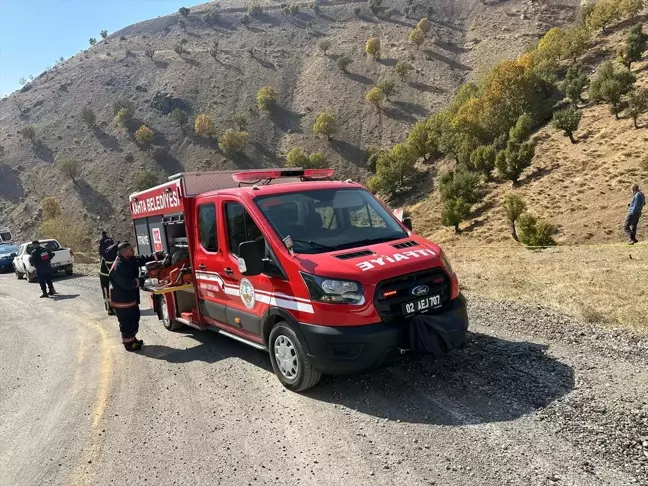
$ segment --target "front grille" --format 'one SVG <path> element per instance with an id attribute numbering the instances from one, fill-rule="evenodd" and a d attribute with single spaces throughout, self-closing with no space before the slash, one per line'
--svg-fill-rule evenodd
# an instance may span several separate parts
<path id="1" fill-rule="evenodd" d="M 359 250 L 361 251 L 357 251 L 349 253 L 337 255 L 335 257 L 342 260 L 346 260 L 355 258 L 363 256 L 373 255 L 374 253 L 373 251 L 369 250 Z"/>
<path id="2" fill-rule="evenodd" d="M 418 243 L 415 241 L 406 241 L 408 242 L 404 242 L 396 244 L 390 245 L 393 247 L 397 249 L 401 249 L 416 246 L 418 246 Z"/>
<path id="3" fill-rule="evenodd" d="M 397 277 L 382 281 L 377 285 L 374 299 L 374 303 L 379 314 L 382 320 L 390 323 L 402 321 L 401 304 L 414 300 L 417 298 L 411 294 L 411 290 L 415 287 L 421 285 L 426 285 L 431 289 L 427 295 L 441 294 L 441 299 L 442 307 L 435 310 L 429 311 L 429 313 L 437 313 L 443 310 L 443 307 L 450 301 L 450 282 L 444 271 L 440 268 L 434 268 Z M 396 293 L 388 297 L 384 297 L 384 292 L 396 291 Z"/>

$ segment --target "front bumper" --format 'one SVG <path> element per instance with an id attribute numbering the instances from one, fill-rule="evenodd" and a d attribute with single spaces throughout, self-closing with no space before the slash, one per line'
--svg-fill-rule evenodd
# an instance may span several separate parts
<path id="1" fill-rule="evenodd" d="M 0 272 L 2 272 L 13 271 L 14 267 L 13 266 L 13 260 L 0 260 Z"/>
<path id="2" fill-rule="evenodd" d="M 371 325 L 336 327 L 300 323 L 300 328 L 309 349 L 309 357 L 314 367 L 325 374 L 349 374 L 381 366 L 399 358 L 410 348 L 407 323 L 391 324 L 382 322 Z M 461 295 L 452 301 L 444 312 L 432 316 L 439 326 L 444 326 L 456 333 L 452 340 L 456 348 L 465 341 L 465 333 L 468 328 L 468 318 L 465 298 Z"/>

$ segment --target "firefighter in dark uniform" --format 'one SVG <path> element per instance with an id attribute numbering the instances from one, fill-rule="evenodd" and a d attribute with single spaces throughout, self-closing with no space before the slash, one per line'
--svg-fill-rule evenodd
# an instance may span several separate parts
<path id="1" fill-rule="evenodd" d="M 99 273 L 101 286 L 105 309 L 109 315 L 114 315 L 114 311 L 111 306 L 110 303 L 109 289 L 110 285 L 109 272 L 111 267 L 117 256 L 119 241 L 105 248 L 105 249 L 101 257 Z"/>
<path id="2" fill-rule="evenodd" d="M 110 304 L 117 317 L 124 346 L 127 351 L 136 351 L 141 349 L 143 342 L 136 337 L 139 328 L 140 312 L 138 304 L 139 300 L 139 290 L 145 279 L 139 276 L 139 269 L 147 263 L 156 259 L 156 254 L 145 256 L 135 256 L 133 248 L 128 242 L 121 242 L 118 246 L 117 256 L 109 272 L 110 286 Z M 164 252 L 157 252 L 158 257 L 164 257 Z"/>
<path id="3" fill-rule="evenodd" d="M 104 255 L 103 254 L 108 247 L 114 244 L 114 242 L 112 238 L 107 235 L 106 231 L 102 231 L 101 233 L 101 237 L 99 243 L 99 248 L 98 250 L 100 258 Z"/>
<path id="4" fill-rule="evenodd" d="M 36 240 L 31 243 L 35 247 L 30 254 L 29 261 L 32 266 L 35 267 L 42 292 L 41 298 L 47 298 L 56 294 L 52 281 L 52 269 L 51 262 L 55 255 L 51 250 L 41 247 L 39 241 Z"/>

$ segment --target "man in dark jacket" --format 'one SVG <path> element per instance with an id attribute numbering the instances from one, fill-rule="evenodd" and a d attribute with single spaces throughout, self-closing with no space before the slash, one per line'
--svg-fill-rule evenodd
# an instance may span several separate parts
<path id="1" fill-rule="evenodd" d="M 114 243 L 113 239 L 108 236 L 106 232 L 107 231 L 102 231 L 100 240 L 99 245 L 99 254 L 100 258 L 102 257 L 106 249 L 110 246 L 114 244 Z"/>
<path id="2" fill-rule="evenodd" d="M 56 294 L 52 281 L 52 269 L 51 262 L 55 255 L 52 251 L 41 247 L 39 241 L 36 240 L 31 243 L 35 247 L 30 254 L 29 262 L 36 270 L 39 282 L 42 292 L 41 298 L 47 298 Z"/>
<path id="3" fill-rule="evenodd" d="M 623 228 L 629 239 L 629 244 L 634 244 L 638 242 L 636 236 L 638 223 L 642 213 L 642 210 L 645 204 L 645 196 L 640 190 L 638 184 L 634 184 L 631 189 L 632 189 L 633 197 L 630 204 L 628 206 L 628 213 L 625 220 Z"/>
<path id="4" fill-rule="evenodd" d="M 110 285 L 109 272 L 117 256 L 119 240 L 106 248 L 101 257 L 99 273 L 100 279 L 100 286 L 101 286 L 105 309 L 109 315 L 114 315 L 114 311 L 110 304 L 110 298 L 109 291 Z"/>
<path id="5" fill-rule="evenodd" d="M 118 246 L 117 256 L 109 272 L 110 286 L 110 305 L 114 310 L 118 320 L 124 346 L 127 351 L 135 351 L 141 349 L 143 342 L 136 337 L 139 328 L 140 312 L 138 304 L 139 298 L 139 290 L 145 279 L 139 276 L 139 269 L 147 263 L 155 259 L 155 255 L 141 256 L 135 257 L 133 247 L 127 242 L 121 242 Z"/>

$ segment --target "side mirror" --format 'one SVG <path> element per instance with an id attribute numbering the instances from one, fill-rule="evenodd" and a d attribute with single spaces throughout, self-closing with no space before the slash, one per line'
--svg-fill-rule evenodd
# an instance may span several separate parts
<path id="1" fill-rule="evenodd" d="M 238 262 L 239 270 L 244 276 L 253 276 L 260 275 L 264 269 L 263 256 L 257 242 L 251 241 L 240 243 L 238 254 L 239 254 L 239 258 Z"/>
<path id="2" fill-rule="evenodd" d="M 411 218 L 407 217 L 402 220 L 403 225 L 410 231 L 413 231 L 412 227 L 412 223 Z"/>

